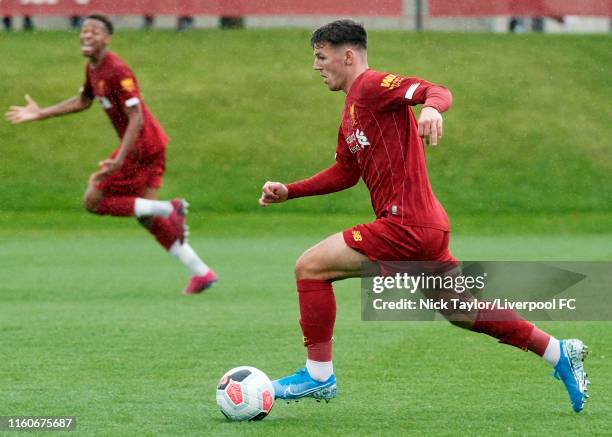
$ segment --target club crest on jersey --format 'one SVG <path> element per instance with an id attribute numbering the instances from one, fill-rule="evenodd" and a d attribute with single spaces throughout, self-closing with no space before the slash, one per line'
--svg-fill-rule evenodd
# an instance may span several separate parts
<path id="1" fill-rule="evenodd" d="M 365 134 L 362 130 L 358 129 L 346 139 L 349 146 L 350 153 L 356 153 L 360 150 L 365 149 L 365 147 L 371 145 L 367 138 Z M 352 145 L 353 144 L 356 140 L 356 144 Z"/>
<path id="2" fill-rule="evenodd" d="M 355 230 L 353 231 L 352 232 L 352 236 L 354 240 L 354 241 L 358 242 L 362 241 L 362 236 L 360 231 Z"/>
<path id="3" fill-rule="evenodd" d="M 135 84 L 133 79 L 128 77 L 120 81 L 121 86 L 124 90 L 128 92 L 132 92 L 135 91 Z"/>
<path id="4" fill-rule="evenodd" d="M 383 79 L 380 84 L 381 87 L 386 88 L 393 89 L 399 87 L 402 81 L 403 81 L 403 77 L 400 77 L 394 74 L 387 74 Z"/>

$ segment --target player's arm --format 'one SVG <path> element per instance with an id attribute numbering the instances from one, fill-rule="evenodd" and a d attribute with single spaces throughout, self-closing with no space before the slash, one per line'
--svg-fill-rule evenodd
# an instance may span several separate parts
<path id="1" fill-rule="evenodd" d="M 452 103 L 452 94 L 447 88 L 429 83 L 425 86 L 423 86 L 422 99 L 423 106 L 420 113 L 418 121 L 418 134 L 426 144 L 437 145 L 438 140 L 442 138 L 443 130 L 443 119 L 441 114 L 449 109 Z M 420 99 L 415 101 L 420 104 Z"/>
<path id="2" fill-rule="evenodd" d="M 119 151 L 115 157 L 111 159 L 107 159 L 99 163 L 102 175 L 110 173 L 120 168 L 124 163 L 126 158 L 134 148 L 144 123 L 144 118 L 141 106 L 139 103 L 132 106 L 126 106 L 125 111 L 128 118 L 128 124 L 127 126 L 119 147 Z"/>
<path id="3" fill-rule="evenodd" d="M 24 106 L 11 106 L 5 117 L 8 121 L 14 124 L 25 122 L 40 120 L 61 115 L 83 111 L 91 106 L 92 98 L 83 94 L 81 94 L 59 103 L 48 107 L 42 108 L 28 95 L 24 96 L 27 104 Z"/>
<path id="4" fill-rule="evenodd" d="M 104 160 L 99 163 L 101 169 L 100 174 L 105 175 L 121 168 L 127 157 L 134 149 L 144 124 L 144 116 L 140 96 L 136 79 L 132 71 L 126 65 L 121 65 L 114 71 L 114 75 L 109 84 L 114 93 L 118 94 L 118 100 L 123 106 L 124 112 L 128 119 L 128 123 L 119 145 L 118 152 L 114 158 Z M 88 79 L 84 87 L 84 93 L 89 92 L 88 87 L 92 89 Z"/>
<path id="5" fill-rule="evenodd" d="M 403 79 L 395 95 L 396 99 L 413 106 L 421 104 L 423 105 L 418 121 L 418 134 L 426 144 L 436 145 L 441 138 L 443 133 L 443 118 L 441 114 L 449 109 L 452 103 L 452 94 L 448 89 L 442 86 L 428 82 L 423 79 L 415 77 L 408 77 Z"/>
<path id="6" fill-rule="evenodd" d="M 263 208 L 272 203 L 282 203 L 289 199 L 301 197 L 327 194 L 343 190 L 356 185 L 360 177 L 360 173 L 356 169 L 345 166 L 337 162 L 326 169 L 307 179 L 296 182 L 286 185 L 279 182 L 266 182 L 262 189 L 262 194 L 259 203 Z"/>
<path id="7" fill-rule="evenodd" d="M 404 77 L 392 74 L 381 73 L 366 84 L 366 94 L 371 104 L 381 110 L 403 106 L 407 104 L 411 106 L 423 105 L 418 121 L 418 133 L 426 143 L 436 145 L 443 132 L 443 120 L 441 114 L 449 109 L 452 103 L 452 93 L 443 86 L 432 83 L 418 77 Z"/>

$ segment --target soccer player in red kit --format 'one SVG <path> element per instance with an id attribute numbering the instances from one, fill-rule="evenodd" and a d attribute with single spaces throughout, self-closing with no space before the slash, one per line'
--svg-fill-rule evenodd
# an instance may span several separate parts
<path id="1" fill-rule="evenodd" d="M 193 275 L 183 293 L 190 294 L 199 293 L 213 284 L 217 279 L 215 274 L 199 257 L 185 239 L 186 231 L 184 220 L 187 204 L 184 200 L 161 201 L 156 199 L 157 192 L 161 185 L 165 167 L 165 151 L 168 137 L 142 100 L 137 81 L 132 71 L 118 56 L 107 49 L 113 32 L 113 26 L 110 20 L 102 15 L 95 14 L 87 17 L 80 32 L 81 53 L 90 60 L 86 66 L 86 78 L 80 94 L 59 104 L 41 109 L 36 102 L 26 95 L 27 105 L 22 107 L 14 106 L 6 113 L 7 120 L 13 123 L 32 121 L 82 111 L 90 107 L 94 99 L 98 100 L 110 119 L 121 140 L 119 145 L 109 158 L 99 163 L 99 170 L 92 174 L 84 198 L 85 209 L 95 214 L 118 216 L 136 216 L 139 222 L 146 227 L 162 246 L 185 265 Z"/>
<path id="2" fill-rule="evenodd" d="M 362 264 L 367 261 L 430 261 L 453 266 L 457 263 L 449 251 L 449 223 L 445 211 L 433 193 L 428 179 L 423 142 L 436 146 L 443 133 L 442 115 L 451 105 L 451 93 L 445 88 L 416 77 L 407 77 L 373 70 L 368 67 L 366 30 L 352 20 L 338 20 L 323 26 L 313 33 L 311 43 L 314 50 L 314 69 L 318 71 L 329 90 L 346 92 L 345 105 L 338 134 L 335 164 L 307 179 L 289 184 L 268 181 L 264 184 L 259 204 L 263 206 L 305 196 L 321 195 L 346 189 L 355 185 L 361 177 L 368 188 L 376 220 L 371 223 L 358 225 L 330 236 L 302 254 L 295 265 L 295 272 L 300 310 L 300 322 L 307 351 L 306 367 L 293 374 L 273 381 L 276 397 L 289 400 L 305 397 L 328 400 L 336 396 L 337 386 L 332 363 L 332 342 L 336 308 L 332 285 L 333 281 L 362 275 Z M 502 342 L 536 353 L 551 365 L 568 390 L 573 409 L 578 412 L 583 409 L 588 381 L 582 364 L 587 349 L 580 340 L 559 340 L 540 330 L 511 310 L 494 308 L 461 314 L 459 326 L 490 335 Z M 410 107 L 422 103 L 418 122 Z"/>

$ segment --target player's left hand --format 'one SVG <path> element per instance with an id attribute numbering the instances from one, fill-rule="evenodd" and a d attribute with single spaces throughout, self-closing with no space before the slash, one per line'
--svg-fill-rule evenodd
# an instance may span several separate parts
<path id="1" fill-rule="evenodd" d="M 434 146 L 437 145 L 438 141 L 442 136 L 443 130 L 443 122 L 442 115 L 435 108 L 427 106 L 422 108 L 421 111 L 418 122 L 418 134 L 426 144 Z"/>
<path id="2" fill-rule="evenodd" d="M 100 171 L 98 173 L 103 176 L 107 175 L 121 168 L 123 164 L 123 160 L 115 158 L 110 158 L 99 162 Z"/>

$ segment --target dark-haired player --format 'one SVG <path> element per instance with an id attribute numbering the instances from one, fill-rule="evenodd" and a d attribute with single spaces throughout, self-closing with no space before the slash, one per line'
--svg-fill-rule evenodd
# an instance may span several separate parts
<path id="1" fill-rule="evenodd" d="M 314 50 L 314 69 L 318 71 L 329 90 L 346 92 L 345 105 L 338 134 L 335 164 L 305 180 L 286 185 L 279 182 L 265 182 L 259 203 L 264 206 L 300 197 L 333 193 L 353 186 L 362 178 L 368 188 L 376 218 L 374 222 L 355 226 L 333 235 L 304 252 L 296 263 L 295 270 L 301 317 L 300 322 L 307 351 L 306 367 L 297 372 L 273 382 L 277 398 L 290 400 L 308 396 L 328 400 L 336 395 L 337 386 L 332 364 L 332 340 L 336 311 L 332 281 L 360 276 L 365 261 L 431 261 L 443 264 L 456 263 L 449 250 L 449 223 L 445 211 L 432 192 L 428 177 L 422 139 L 435 146 L 442 135 L 442 113 L 451 106 L 451 93 L 445 88 L 416 77 L 407 77 L 373 70 L 368 67 L 366 30 L 360 25 L 350 20 L 339 20 L 321 27 L 312 34 L 311 43 Z M 583 366 L 586 348 L 580 340 L 558 340 L 537 328 L 513 311 L 495 308 L 463 314 L 461 326 L 496 337 L 501 342 L 534 352 L 554 367 L 556 374 L 566 385 L 574 411 L 581 411 L 586 397 L 587 381 Z M 422 103 L 418 122 L 410 107 Z"/>
<path id="2" fill-rule="evenodd" d="M 160 244 L 187 267 L 193 275 L 184 292 L 188 294 L 198 293 L 211 286 L 217 279 L 214 272 L 203 262 L 185 240 L 186 228 L 184 221 L 187 203 L 181 199 L 166 201 L 156 200 L 157 192 L 161 185 L 165 167 L 165 150 L 168 139 L 164 131 L 142 100 L 136 78 L 130 68 L 115 54 L 107 49 L 113 33 L 113 26 L 110 20 L 102 15 L 95 14 L 87 17 L 80 32 L 81 52 L 88 59 L 85 82 L 79 95 L 58 104 L 41 109 L 34 100 L 26 95 L 27 106 L 13 106 L 6 114 L 6 119 L 13 123 L 32 121 L 82 111 L 90 107 L 94 99 L 98 100 L 110 119 L 120 138 L 120 144 L 109 158 L 99 163 L 99 170 L 91 175 L 84 199 L 85 208 L 94 214 L 120 216 L 136 216 L 139 222 L 151 232 Z"/>

